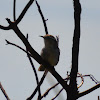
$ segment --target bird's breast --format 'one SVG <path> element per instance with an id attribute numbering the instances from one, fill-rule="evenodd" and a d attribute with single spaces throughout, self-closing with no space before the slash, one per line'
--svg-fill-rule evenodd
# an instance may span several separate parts
<path id="1" fill-rule="evenodd" d="M 43 48 L 43 50 L 41 54 L 42 58 L 47 61 L 53 66 L 54 66 L 58 63 L 59 59 L 60 51 L 59 53 L 59 48 Z"/>

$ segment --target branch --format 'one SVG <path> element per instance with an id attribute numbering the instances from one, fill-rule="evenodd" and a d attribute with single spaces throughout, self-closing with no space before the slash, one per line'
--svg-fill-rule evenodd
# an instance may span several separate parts
<path id="1" fill-rule="evenodd" d="M 26 53 L 28 53 L 32 58 L 32 55 L 21 47 L 15 44 L 8 41 L 9 40 L 4 40 L 7 42 L 7 46 L 9 44 L 14 46 L 20 49 Z"/>
<path id="2" fill-rule="evenodd" d="M 83 92 L 78 94 L 78 98 L 90 93 L 100 87 L 100 84 L 98 84 L 93 87 Z"/>
<path id="3" fill-rule="evenodd" d="M 2 92 L 6 98 L 7 100 L 11 100 L 10 99 L 7 94 L 2 85 L 0 81 L 0 87 Z"/>
<path id="4" fill-rule="evenodd" d="M 48 71 L 45 71 L 41 79 L 41 80 L 38 85 L 35 89 L 31 96 L 26 99 L 27 100 L 31 100 L 35 95 L 37 91 L 40 87 L 43 82 Z"/>
<path id="5" fill-rule="evenodd" d="M 35 0 L 30 0 L 25 7 L 22 12 L 19 16 L 15 23 L 18 24 L 22 19 L 26 13 L 28 9 L 32 4 L 34 1 Z"/>
<path id="6" fill-rule="evenodd" d="M 31 65 L 34 72 L 37 84 L 38 86 L 39 82 L 39 81 L 37 73 L 33 63 L 31 58 L 29 54 L 30 53 L 27 53 L 27 54 L 29 60 Z M 38 94 L 38 99 L 40 100 L 41 96 L 40 86 L 38 89 L 39 96 Z M 28 39 L 28 33 L 27 35 L 27 41 Z M 27 48 L 26 47 L 26 51 L 28 52 Z"/>
<path id="7" fill-rule="evenodd" d="M 79 73 L 78 73 L 81 79 L 81 84 L 76 88 L 79 88 L 83 85 L 84 81 L 83 75 Z M 78 77 L 78 76 L 77 75 L 77 77 Z"/>
<path id="8" fill-rule="evenodd" d="M 51 90 L 57 86 L 58 85 L 60 84 L 58 83 L 56 84 L 47 90 L 41 97 L 42 98 L 47 96 L 50 91 Z"/>
<path id="9" fill-rule="evenodd" d="M 81 7 L 79 0 L 73 0 L 74 8 L 74 18 L 75 24 L 74 28 L 75 26 L 74 31 L 73 41 L 72 54 L 72 67 L 70 75 L 70 84 L 69 82 L 70 87 L 68 95 L 68 100 L 76 100 L 78 94 L 77 87 L 77 81 L 76 81 L 78 69 L 78 61 L 79 49 L 80 35 L 80 21 Z"/>
<path id="10" fill-rule="evenodd" d="M 36 4 L 38 8 L 38 10 L 40 14 L 44 25 L 46 35 L 47 33 L 48 35 L 48 31 L 46 23 L 47 19 L 46 21 L 41 10 L 40 6 L 37 1 L 38 0 L 34 0 L 36 1 Z"/>
<path id="11" fill-rule="evenodd" d="M 15 22 L 16 20 L 16 0 L 14 0 L 13 4 L 14 2 L 13 7 L 13 17 Z"/>
<path id="12" fill-rule="evenodd" d="M 10 30 L 11 29 L 10 26 L 4 26 L 0 25 L 0 29 L 6 30 Z"/>
<path id="13" fill-rule="evenodd" d="M 50 100 L 52 100 L 56 99 L 62 91 L 64 89 L 62 88 L 55 97 Z"/>

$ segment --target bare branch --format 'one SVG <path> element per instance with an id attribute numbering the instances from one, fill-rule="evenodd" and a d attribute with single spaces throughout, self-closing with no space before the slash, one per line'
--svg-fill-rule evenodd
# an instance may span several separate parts
<path id="1" fill-rule="evenodd" d="M 78 94 L 78 98 L 88 94 L 100 87 L 100 84 L 98 84 L 93 87 L 83 92 Z"/>
<path id="2" fill-rule="evenodd" d="M 13 4 L 14 2 L 13 7 L 13 17 L 15 22 L 16 20 L 16 0 L 14 0 Z"/>
<path id="3" fill-rule="evenodd" d="M 69 82 L 70 88 L 68 94 L 68 100 L 76 100 L 78 93 L 77 82 L 76 77 L 77 79 L 78 67 L 78 61 L 79 49 L 80 35 L 80 21 L 81 7 L 79 0 L 73 0 L 74 10 L 74 22 L 75 22 L 74 26 L 75 24 L 74 29 L 73 43 L 72 52 L 72 67 L 70 75 L 70 84 Z"/>
<path id="4" fill-rule="evenodd" d="M 7 100 L 11 100 L 10 99 L 7 94 L 0 81 L 0 87 L 2 92 Z"/>
<path id="5" fill-rule="evenodd" d="M 10 26 L 4 26 L 0 25 L 0 29 L 6 30 L 10 30 L 11 29 Z"/>
<path id="6" fill-rule="evenodd" d="M 34 1 L 35 0 L 30 0 L 25 7 L 22 12 L 19 16 L 17 20 L 16 19 L 16 24 L 18 24 L 22 19 L 26 13 L 28 9 L 32 4 Z"/>
<path id="7" fill-rule="evenodd" d="M 37 84 L 38 86 L 39 82 L 39 81 L 37 73 L 33 63 L 31 58 L 29 54 L 30 53 L 27 53 L 27 54 L 29 60 L 31 65 L 34 72 Z M 38 100 L 40 100 L 41 96 L 40 86 L 38 89 L 39 97 L 38 95 Z M 28 33 L 27 35 L 27 41 L 28 39 Z M 26 47 L 26 51 L 28 52 L 27 48 Z"/>
<path id="8" fill-rule="evenodd" d="M 6 43 L 12 45 L 20 49 L 26 53 L 28 53 L 32 58 L 32 55 L 24 49 L 21 47 L 15 44 L 10 42 L 7 40 L 4 41 L 8 42 Z"/>
<path id="9" fill-rule="evenodd" d="M 57 86 L 58 85 L 60 84 L 58 83 L 56 84 L 47 90 L 41 97 L 42 98 L 47 96 L 50 91 L 51 90 Z"/>
<path id="10" fill-rule="evenodd" d="M 79 73 L 78 73 L 81 78 L 82 82 L 81 80 L 81 84 L 76 88 L 79 88 L 83 85 L 84 81 L 83 75 Z"/>
<path id="11" fill-rule="evenodd" d="M 44 26 L 45 30 L 45 33 L 48 34 L 48 31 L 47 27 L 46 22 L 48 19 L 46 21 L 41 10 L 40 6 L 37 1 L 38 0 L 34 0 L 36 1 L 36 4 L 38 8 L 39 13 L 40 13 Z"/>
<path id="12" fill-rule="evenodd" d="M 40 87 L 44 80 L 46 76 L 48 71 L 46 70 L 43 75 L 38 85 L 35 89 L 31 96 L 26 99 L 27 100 L 31 100 L 33 98 L 37 91 Z"/>
<path id="13" fill-rule="evenodd" d="M 64 89 L 62 88 L 55 97 L 50 100 L 52 100 L 56 99 L 62 91 Z"/>

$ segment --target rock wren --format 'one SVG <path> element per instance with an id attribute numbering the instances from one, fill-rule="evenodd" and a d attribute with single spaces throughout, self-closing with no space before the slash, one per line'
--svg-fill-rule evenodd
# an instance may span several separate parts
<path id="1" fill-rule="evenodd" d="M 59 60 L 60 51 L 58 45 L 59 39 L 57 36 L 56 38 L 53 36 L 48 34 L 44 36 L 39 36 L 42 37 L 44 39 L 44 43 L 45 45 L 41 52 L 41 57 L 46 61 L 52 66 L 58 65 L 57 64 Z M 39 71 L 44 71 L 45 69 L 46 68 L 42 65 L 41 64 L 38 70 Z"/>

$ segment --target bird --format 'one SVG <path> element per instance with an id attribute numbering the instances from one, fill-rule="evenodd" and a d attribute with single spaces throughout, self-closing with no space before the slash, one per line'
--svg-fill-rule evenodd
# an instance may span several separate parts
<path id="1" fill-rule="evenodd" d="M 59 37 L 58 36 L 54 37 L 55 36 L 47 34 L 44 36 L 39 36 L 42 37 L 44 40 L 44 47 L 41 51 L 41 55 L 42 59 L 49 63 L 51 66 L 56 66 L 59 61 L 60 52 L 59 45 Z M 38 67 L 38 71 L 45 71 L 46 68 L 41 64 L 39 68 Z"/>

